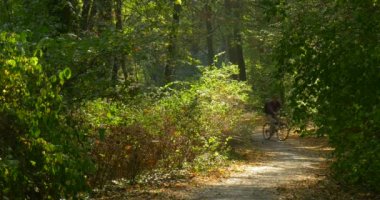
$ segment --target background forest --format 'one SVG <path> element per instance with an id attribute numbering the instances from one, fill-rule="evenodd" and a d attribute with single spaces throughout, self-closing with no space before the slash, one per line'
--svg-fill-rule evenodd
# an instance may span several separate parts
<path id="1" fill-rule="evenodd" d="M 340 182 L 359 186 L 379 193 L 380 169 L 380 4 L 377 0 L 314 0 L 308 1 L 274 0 L 37 0 L 1 0 L 0 8 L 0 197 L 10 199 L 43 199 L 80 198 L 93 188 L 100 188 L 109 181 L 124 177 L 130 184 L 141 180 L 141 175 L 158 170 L 171 171 L 179 169 L 203 170 L 227 159 L 229 132 L 238 131 L 242 113 L 248 110 L 258 114 L 262 112 L 262 102 L 272 95 L 279 95 L 296 126 L 300 128 L 302 134 L 313 134 L 327 137 L 335 149 L 333 171 Z M 307 131 L 311 125 L 317 128 L 314 132 Z"/>

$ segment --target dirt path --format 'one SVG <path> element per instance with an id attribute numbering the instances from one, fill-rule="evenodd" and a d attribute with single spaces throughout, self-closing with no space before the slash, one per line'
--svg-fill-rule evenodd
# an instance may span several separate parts
<path id="1" fill-rule="evenodd" d="M 341 195 L 338 188 L 330 191 L 331 186 L 326 186 L 317 181 L 326 179 L 326 153 L 331 151 L 326 142 L 326 139 L 306 138 L 300 138 L 297 136 L 292 136 L 287 140 L 283 142 L 278 141 L 274 138 L 270 140 L 263 140 L 260 131 L 255 131 L 255 134 L 249 133 L 234 136 L 233 145 L 234 151 L 241 160 L 227 168 L 222 168 L 223 172 L 221 176 L 225 176 L 228 178 L 218 178 L 219 176 L 210 175 L 191 178 L 186 178 L 182 180 L 176 180 L 172 183 L 165 183 L 144 187 L 125 188 L 124 186 L 117 187 L 117 185 L 106 189 L 106 193 L 96 199 L 103 200 L 114 200 L 122 199 L 141 200 L 148 199 L 165 200 L 169 199 L 176 200 L 275 200 L 334 199 L 346 199 L 351 196 L 345 194 Z M 322 187 L 321 192 L 317 190 Z M 335 198 L 338 196 L 344 198 Z"/>
<path id="2" fill-rule="evenodd" d="M 168 182 L 164 182 L 155 186 L 140 186 L 138 185 L 133 188 L 115 185 L 105 190 L 105 193 L 98 197 L 97 200 L 117 200 L 121 199 L 138 200 L 152 199 L 159 200 L 271 200 L 344 200 L 348 199 L 357 200 L 380 199 L 379 194 L 364 193 L 350 189 L 348 190 L 343 188 L 327 176 L 328 170 L 327 154 L 332 150 L 327 144 L 326 138 L 322 139 L 312 138 L 300 138 L 296 136 L 292 136 L 287 140 L 283 142 L 277 141 L 273 139 L 269 141 L 263 140 L 260 132 L 256 131 L 253 135 L 249 134 L 251 139 L 241 135 L 235 136 L 234 151 L 243 159 L 227 168 L 222 168 L 224 175 L 228 178 L 217 178 L 220 176 L 210 175 L 176 180 L 172 183 Z M 231 173 L 224 173 L 226 171 Z"/>
<path id="3" fill-rule="evenodd" d="M 323 168 L 321 164 L 325 159 L 321 152 L 322 144 L 306 144 L 300 139 L 296 137 L 292 137 L 283 142 L 277 141 L 274 139 L 267 141 L 262 139 L 261 133 L 257 131 L 252 137 L 252 147 L 263 152 L 265 156 L 265 160 L 258 164 L 247 163 L 240 166 L 239 171 L 235 172 L 228 178 L 207 184 L 192 194 L 190 199 L 229 200 L 244 200 L 261 199 L 265 200 L 280 199 L 286 199 L 281 190 L 299 182 L 319 179 L 323 172 Z"/>

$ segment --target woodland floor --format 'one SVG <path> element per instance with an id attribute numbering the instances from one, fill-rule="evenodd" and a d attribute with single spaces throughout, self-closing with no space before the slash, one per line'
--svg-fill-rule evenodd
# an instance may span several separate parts
<path id="1" fill-rule="evenodd" d="M 226 166 L 212 171 L 205 175 L 195 174 L 189 175 L 189 174 L 172 179 L 165 180 L 158 184 L 148 186 L 140 185 L 132 187 L 114 187 L 110 189 L 101 197 L 96 199 L 156 199 L 201 200 L 205 199 L 214 200 L 244 200 L 261 199 L 265 200 L 322 199 L 340 200 L 347 199 L 379 199 L 370 194 L 362 193 L 348 188 L 344 188 L 333 181 L 329 176 L 329 161 L 328 156 L 332 150 L 328 145 L 326 139 L 322 138 L 301 138 L 295 135 L 291 135 L 286 141 L 281 142 L 273 138 L 268 141 L 263 139 L 259 129 L 257 129 L 250 134 L 235 136 L 233 140 L 233 150 L 237 159 Z"/>

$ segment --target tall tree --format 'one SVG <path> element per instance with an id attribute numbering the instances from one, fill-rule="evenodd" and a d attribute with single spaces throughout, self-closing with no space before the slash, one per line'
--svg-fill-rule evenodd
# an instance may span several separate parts
<path id="1" fill-rule="evenodd" d="M 213 64 L 214 52 L 213 35 L 213 31 L 212 20 L 213 12 L 209 2 L 207 1 L 204 6 L 205 20 L 206 24 L 207 36 L 207 52 L 208 64 L 211 65 Z"/>
<path id="2" fill-rule="evenodd" d="M 126 67 L 124 52 L 121 50 L 115 57 L 112 75 L 112 79 L 114 83 L 117 81 L 117 74 L 120 68 L 122 69 L 124 77 L 124 81 L 127 82 L 128 80 L 128 73 Z M 123 1 L 121 0 L 117 0 L 115 5 L 116 29 L 119 34 L 122 34 L 123 28 L 123 20 L 122 15 Z"/>
<path id="3" fill-rule="evenodd" d="M 358 184 L 380 193 L 379 181 L 380 176 L 378 172 L 380 168 L 380 132 L 380 75 L 379 70 L 380 56 L 380 5 L 373 1 L 297 1 L 287 6 L 287 17 L 284 23 L 282 36 L 277 45 L 275 58 L 281 73 L 286 73 L 289 77 L 288 81 L 292 88 L 292 92 L 288 94 L 293 113 L 294 119 L 305 127 L 312 119 L 318 130 L 317 135 L 327 134 L 330 142 L 334 148 L 335 163 L 333 168 L 337 178 L 346 182 Z"/>
<path id="4" fill-rule="evenodd" d="M 172 81 L 173 79 L 174 71 L 176 64 L 177 43 L 178 31 L 180 20 L 180 16 L 182 5 L 182 4 L 181 0 L 173 0 L 173 9 L 171 31 L 170 29 L 169 37 L 168 52 L 167 59 L 165 67 L 164 76 L 165 74 L 165 82 L 168 83 Z"/>
<path id="5" fill-rule="evenodd" d="M 71 0 L 67 1 L 63 0 L 55 1 L 57 0 L 49 0 L 47 4 L 49 13 L 50 16 L 54 16 L 57 20 L 58 30 L 58 32 L 62 33 L 75 32 L 77 31 L 77 15 L 79 11 L 79 7 L 78 9 L 79 4 L 78 0 Z"/>
<path id="6" fill-rule="evenodd" d="M 89 23 L 90 11 L 92 6 L 92 2 L 94 1 L 90 0 L 83 0 L 82 10 L 81 17 L 81 29 L 86 31 L 86 29 L 87 31 L 89 27 Z"/>
<path id="7" fill-rule="evenodd" d="M 13 19 L 12 15 L 11 2 L 8 1 L 10 0 L 3 0 L 2 3 L 2 5 L 0 5 L 0 12 L 1 10 L 0 14 L 1 20 L 0 22 L 7 23 L 11 23 L 12 21 L 12 17 Z"/>
<path id="8" fill-rule="evenodd" d="M 242 0 L 225 0 L 225 8 L 227 19 L 225 25 L 232 27 L 232 30 L 228 30 L 227 37 L 227 50 L 230 61 L 234 64 L 238 65 L 239 69 L 239 80 L 246 81 L 246 68 L 243 53 L 242 27 L 242 14 L 241 16 L 242 8 Z"/>

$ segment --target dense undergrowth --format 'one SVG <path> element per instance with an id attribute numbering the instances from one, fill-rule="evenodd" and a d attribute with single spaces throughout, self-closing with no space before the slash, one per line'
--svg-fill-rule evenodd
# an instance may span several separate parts
<path id="1" fill-rule="evenodd" d="M 139 175 L 147 170 L 160 169 L 168 171 L 181 168 L 190 168 L 194 170 L 203 170 L 224 159 L 228 149 L 227 142 L 229 137 L 226 133 L 236 125 L 243 110 L 243 105 L 247 98 L 248 87 L 243 83 L 230 79 L 230 75 L 235 72 L 234 66 L 225 66 L 219 69 L 215 68 L 208 69 L 204 67 L 203 76 L 197 82 L 176 82 L 146 94 L 140 95 L 127 101 L 100 99 L 88 102 L 78 115 L 80 117 L 86 120 L 86 124 L 90 125 L 93 142 L 92 155 L 98 170 L 92 180 L 95 185 L 102 185 L 107 181 L 119 178 L 125 178 L 131 182 L 135 182 Z"/>
<path id="2" fill-rule="evenodd" d="M 318 130 L 316 134 L 320 136 L 325 135 L 329 137 L 330 142 L 335 149 L 334 154 L 336 161 L 332 166 L 336 179 L 345 184 L 359 186 L 366 190 L 380 192 L 379 182 L 380 156 L 379 152 L 380 146 L 379 140 L 380 108 L 379 102 L 380 80 L 378 64 L 380 60 L 380 47 L 378 42 L 380 38 L 378 33 L 380 29 L 379 16 L 379 4 L 374 1 L 337 1 L 335 2 L 315 2 L 295 4 L 287 8 L 290 21 L 284 28 L 283 36 L 276 49 L 276 59 L 285 84 L 289 87 L 288 97 L 290 106 L 293 110 L 294 119 L 305 128 L 310 121 L 314 123 Z M 309 9 L 298 9 L 305 6 Z"/>
<path id="3" fill-rule="evenodd" d="M 93 168 L 90 157 L 87 156 L 82 130 L 71 126 L 70 120 L 65 113 L 60 92 L 62 86 L 71 75 L 68 68 L 50 76 L 45 73 L 45 68 L 39 64 L 39 58 L 32 54 L 30 43 L 26 40 L 26 34 L 18 34 L 4 32 L 0 34 L 0 64 L 1 68 L 0 75 L 0 197 L 4 199 L 56 199 L 60 197 L 71 197 L 88 188 L 86 176 Z"/>
<path id="4" fill-rule="evenodd" d="M 0 80 L 1 93 L 0 98 L 0 143 L 0 197 L 7 199 L 34 199 L 81 198 L 91 188 L 99 188 L 112 180 L 122 178 L 131 183 L 138 181 L 139 175 L 158 169 L 169 171 L 178 169 L 205 170 L 214 165 L 223 162 L 229 148 L 227 144 L 229 137 L 227 133 L 237 125 L 247 99 L 248 86 L 243 83 L 232 79 L 231 75 L 237 73 L 237 66 L 201 67 L 202 77 L 198 80 L 190 82 L 177 82 L 131 97 L 125 94 L 115 98 L 102 98 L 86 101 L 80 104 L 69 105 L 62 91 L 66 81 L 70 79 L 71 73 L 69 68 L 48 75 L 23 34 L 4 33 L 0 36 L 0 41 L 2 46 Z"/>

